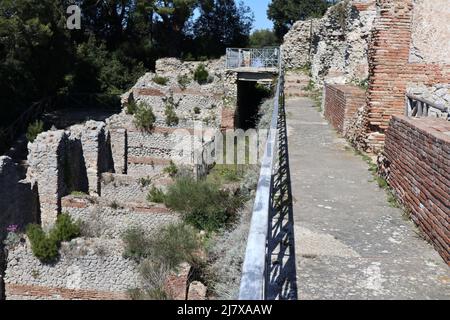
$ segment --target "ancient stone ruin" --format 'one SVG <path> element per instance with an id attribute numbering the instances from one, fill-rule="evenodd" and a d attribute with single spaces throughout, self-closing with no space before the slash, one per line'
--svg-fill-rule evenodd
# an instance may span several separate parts
<path id="1" fill-rule="evenodd" d="M 198 177 L 206 174 L 214 151 L 214 144 L 203 135 L 205 129 L 233 128 L 236 97 L 236 74 L 224 71 L 223 60 L 204 63 L 210 74 L 207 84 L 201 85 L 192 80 L 182 85 L 179 80 L 181 75 L 190 77 L 199 63 L 184 63 L 175 59 L 162 59 L 157 62 L 156 73 L 149 73 L 140 78 L 134 87 L 123 96 L 123 112 L 107 118 L 105 122 L 89 121 L 58 130 L 51 130 L 40 134 L 33 143 L 28 143 L 28 156 L 26 162 L 26 179 L 19 176 L 18 164 L 8 157 L 1 157 L 0 168 L 0 211 L 0 241 L 6 239 L 8 226 L 15 225 L 21 231 L 28 223 L 39 223 L 47 231 L 54 225 L 59 214 L 66 213 L 82 223 L 83 237 L 61 245 L 59 261 L 51 265 L 41 263 L 31 252 L 29 241 L 25 238 L 6 247 L 6 257 L 2 256 L 0 265 L 2 290 L 8 299 L 128 299 L 127 291 L 140 286 L 138 266 L 135 262 L 124 258 L 121 236 L 128 228 L 139 227 L 149 235 L 179 220 L 178 214 L 167 209 L 164 205 L 148 203 L 146 197 L 152 184 L 164 189 L 173 179 L 163 170 L 173 162 Z M 168 289 L 177 299 L 187 299 L 186 293 L 189 287 L 190 266 L 185 266 L 166 280 Z M 155 117 L 154 129 L 146 131 L 136 126 L 133 115 L 127 113 L 128 104 L 151 106 Z M 195 282 L 189 290 L 194 299 L 204 299 L 206 292 L 202 284 Z M 167 103 L 172 103 L 178 122 L 168 126 L 166 118 Z M 167 83 L 163 85 L 154 82 L 155 75 L 167 78 Z"/>

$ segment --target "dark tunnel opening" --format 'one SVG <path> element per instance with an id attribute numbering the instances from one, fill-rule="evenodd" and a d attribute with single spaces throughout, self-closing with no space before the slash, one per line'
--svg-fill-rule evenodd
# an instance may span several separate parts
<path id="1" fill-rule="evenodd" d="M 259 108 L 264 99 L 268 99 L 271 95 L 271 91 L 270 86 L 258 83 L 257 81 L 238 81 L 238 93 L 237 108 L 235 116 L 235 125 L 237 129 L 241 129 L 246 130 L 256 128 L 257 124 L 259 120 Z"/>

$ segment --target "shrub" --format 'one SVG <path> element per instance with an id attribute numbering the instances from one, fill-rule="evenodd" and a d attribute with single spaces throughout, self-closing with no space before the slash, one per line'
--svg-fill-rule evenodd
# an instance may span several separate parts
<path id="1" fill-rule="evenodd" d="M 142 130 L 149 131 L 150 131 L 154 128 L 154 124 L 156 120 L 156 118 L 151 107 L 149 107 L 143 104 L 139 104 L 136 111 L 135 116 L 135 120 L 134 122 L 136 126 L 137 127 Z"/>
<path id="2" fill-rule="evenodd" d="M 175 126 L 179 124 L 179 119 L 175 111 L 173 106 L 167 105 L 166 104 L 165 112 L 166 120 L 166 124 L 169 126 Z"/>
<path id="3" fill-rule="evenodd" d="M 188 177 L 178 178 L 174 184 L 170 186 L 165 197 L 165 204 L 170 208 L 183 214 L 183 218 L 185 222 L 199 229 L 209 231 L 216 231 L 226 226 L 235 220 L 237 210 L 243 205 L 243 197 L 230 195 L 228 192 L 220 190 L 217 185 L 206 181 L 196 181 L 192 178 Z"/>
<path id="4" fill-rule="evenodd" d="M 133 102 L 128 103 L 126 107 L 126 114 L 130 115 L 134 115 L 136 113 L 137 109 L 137 105 L 135 101 L 131 101 Z"/>
<path id="5" fill-rule="evenodd" d="M 169 80 L 167 77 L 159 76 L 158 75 L 153 78 L 153 82 L 154 82 L 159 85 L 166 86 Z"/>
<path id="6" fill-rule="evenodd" d="M 147 201 L 151 202 L 152 203 L 164 203 L 164 199 L 165 197 L 164 193 L 161 189 L 154 187 L 152 187 L 147 196 Z"/>
<path id="7" fill-rule="evenodd" d="M 133 228 L 128 230 L 122 235 L 122 239 L 125 245 L 125 249 L 123 255 L 126 259 L 132 259 L 138 261 L 144 258 L 148 255 L 149 240 L 145 236 L 145 232 L 141 229 L 137 228 Z"/>
<path id="8" fill-rule="evenodd" d="M 201 243 L 195 229 L 190 226 L 183 224 L 174 224 L 161 229 L 150 241 L 148 249 L 149 258 L 155 263 L 162 263 L 170 269 L 178 267 L 181 263 L 186 262 L 193 266 L 200 265 L 198 254 L 201 249 Z"/>
<path id="9" fill-rule="evenodd" d="M 189 84 L 190 84 L 191 80 L 188 75 L 180 75 L 177 77 L 177 81 L 179 85 L 179 87 L 183 90 L 185 90 Z"/>
<path id="10" fill-rule="evenodd" d="M 169 166 L 164 169 L 164 173 L 167 173 L 170 177 L 175 178 L 179 171 L 178 168 L 173 161 L 170 161 L 170 162 Z"/>
<path id="11" fill-rule="evenodd" d="M 54 227 L 51 231 L 50 236 L 56 243 L 60 243 L 65 241 L 69 241 L 77 237 L 81 234 L 80 222 L 74 222 L 71 217 L 67 214 L 62 214 L 58 216 L 58 217 Z"/>
<path id="12" fill-rule="evenodd" d="M 32 224 L 27 226 L 26 232 L 31 244 L 31 248 L 34 256 L 42 262 L 51 262 L 56 260 L 58 256 L 58 245 L 56 241 L 47 236 L 40 226 L 35 224 Z"/>
<path id="13" fill-rule="evenodd" d="M 38 135 L 44 131 L 44 123 L 40 120 L 38 120 L 33 123 L 29 124 L 28 128 L 27 129 L 26 137 L 29 142 L 34 142 L 34 141 Z"/>
<path id="14" fill-rule="evenodd" d="M 200 84 L 204 84 L 208 82 L 209 74 L 204 64 L 199 64 L 194 73 L 194 80 L 198 82 Z"/>
<path id="15" fill-rule="evenodd" d="M 193 112 L 194 110 L 194 113 L 198 115 L 199 114 L 201 113 L 201 109 L 198 107 L 194 107 Z"/>
<path id="16" fill-rule="evenodd" d="M 68 214 L 60 214 L 54 226 L 48 235 L 43 231 L 41 225 L 31 224 L 26 227 L 26 232 L 31 244 L 33 255 L 42 262 L 47 263 L 55 261 L 58 256 L 58 252 L 61 242 L 65 241 L 69 241 L 81 235 L 80 222 L 74 222 Z"/>

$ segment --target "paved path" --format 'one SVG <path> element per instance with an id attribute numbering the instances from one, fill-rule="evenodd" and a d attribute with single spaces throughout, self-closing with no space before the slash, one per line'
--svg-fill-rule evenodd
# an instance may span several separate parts
<path id="1" fill-rule="evenodd" d="M 413 223 L 403 218 L 401 210 L 389 207 L 385 192 L 379 188 L 369 171 L 366 163 L 347 148 L 347 143 L 332 130 L 314 107 L 310 99 L 300 98 L 295 100 L 288 100 L 287 109 L 290 160 L 294 201 L 298 285 L 299 299 L 450 299 L 450 269 L 432 247 L 419 237 Z"/>

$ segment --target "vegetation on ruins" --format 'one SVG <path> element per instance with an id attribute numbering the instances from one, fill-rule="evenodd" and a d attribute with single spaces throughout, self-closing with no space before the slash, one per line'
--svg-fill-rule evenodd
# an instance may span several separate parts
<path id="1" fill-rule="evenodd" d="M 191 80 L 189 76 L 187 75 L 178 75 L 177 80 L 179 87 L 184 91 L 191 82 Z"/>
<path id="2" fill-rule="evenodd" d="M 38 120 L 30 124 L 29 125 L 27 129 L 26 136 L 26 137 L 29 142 L 34 142 L 34 141 L 38 135 L 44 131 L 44 123 L 40 120 Z"/>
<path id="3" fill-rule="evenodd" d="M 132 299 L 137 300 L 149 299 L 156 300 L 163 300 L 171 298 L 165 289 L 165 284 L 169 273 L 177 268 L 181 263 L 186 262 L 197 269 L 203 262 L 200 254 L 204 249 L 204 243 L 199 236 L 197 231 L 190 226 L 183 224 L 174 224 L 161 229 L 155 234 L 149 235 L 139 228 L 135 228 L 127 230 L 122 237 L 125 245 L 124 257 L 135 260 L 139 263 L 139 267 L 140 273 L 143 279 L 143 288 L 130 290 L 129 294 Z"/>
<path id="4" fill-rule="evenodd" d="M 126 104 L 126 114 L 130 115 L 134 115 L 136 112 L 138 107 L 135 101 L 132 101 Z"/>
<path id="5" fill-rule="evenodd" d="M 172 161 L 171 160 L 169 166 L 164 169 L 164 173 L 168 174 L 170 177 L 175 178 L 177 175 L 179 171 L 178 166 L 177 168 L 176 164 Z"/>
<path id="6" fill-rule="evenodd" d="M 182 214 L 184 221 L 200 230 L 204 230 L 210 232 L 217 231 L 230 225 L 236 220 L 237 213 L 243 204 L 243 197 L 231 193 L 227 191 L 221 190 L 219 186 L 208 181 L 202 180 L 197 181 L 190 177 L 182 177 L 177 179 L 175 183 L 169 187 L 165 197 L 165 202 L 166 206 Z"/>
<path id="7" fill-rule="evenodd" d="M 164 203 L 165 197 L 165 196 L 164 192 L 160 189 L 156 187 L 153 186 L 149 191 L 147 197 L 147 201 L 152 203 L 156 203 L 161 204 L 159 203 Z"/>
<path id="8" fill-rule="evenodd" d="M 207 83 L 209 78 L 209 74 L 207 70 L 205 65 L 202 63 L 200 64 L 199 64 L 194 72 L 194 80 L 198 82 L 199 84 L 203 84 Z"/>
<path id="9" fill-rule="evenodd" d="M 164 114 L 165 112 L 166 120 L 166 125 L 171 126 L 175 126 L 179 124 L 179 118 L 176 113 L 175 110 L 174 106 L 170 104 L 166 104 Z"/>
<path id="10" fill-rule="evenodd" d="M 80 222 L 74 222 L 68 214 L 63 214 L 59 215 L 55 224 L 48 234 L 44 232 L 41 226 L 36 224 L 31 224 L 27 226 L 26 231 L 27 236 L 30 241 L 33 254 L 37 258 L 44 263 L 54 262 L 58 257 L 59 253 L 58 251 L 62 242 L 70 241 L 81 234 Z"/>
<path id="11" fill-rule="evenodd" d="M 164 76 L 155 75 L 157 76 L 153 77 L 153 82 L 157 84 L 162 86 L 166 86 L 169 80 L 167 77 L 162 77 Z"/>
<path id="12" fill-rule="evenodd" d="M 151 107 L 141 102 L 138 105 L 134 115 L 134 123 L 136 126 L 138 128 L 145 131 L 150 131 L 154 128 L 154 124 L 156 120 L 156 116 L 155 116 Z"/>
<path id="13" fill-rule="evenodd" d="M 197 106 L 193 109 L 194 114 L 199 115 L 201 113 L 201 109 Z"/>

